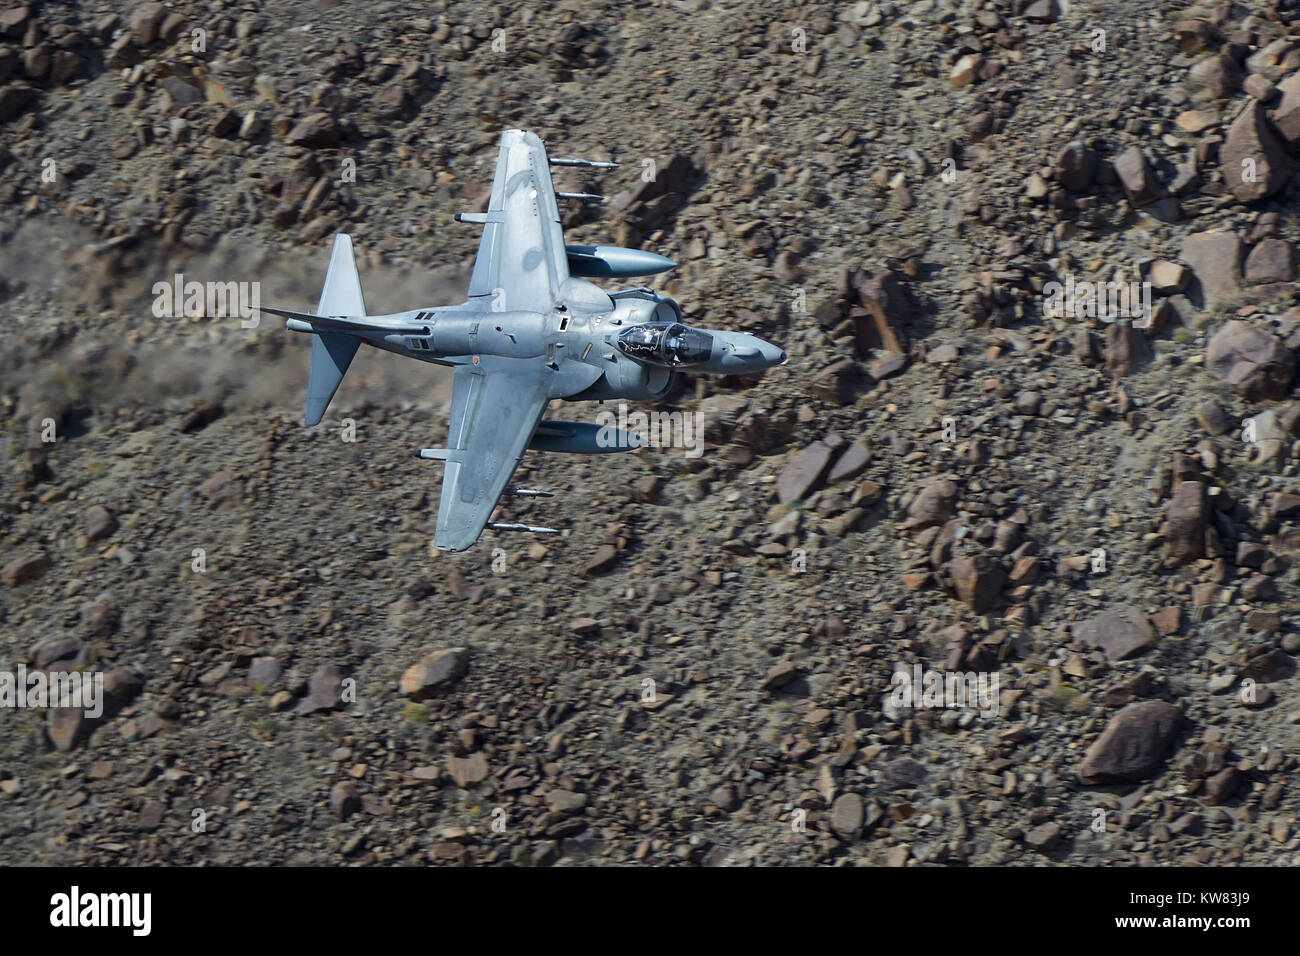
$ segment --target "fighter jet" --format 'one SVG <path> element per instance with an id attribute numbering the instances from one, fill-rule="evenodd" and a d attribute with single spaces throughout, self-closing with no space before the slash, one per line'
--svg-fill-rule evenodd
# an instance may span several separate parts
<path id="1" fill-rule="evenodd" d="M 746 333 L 689 328 L 676 301 L 643 287 L 608 293 L 587 279 L 652 275 L 674 267 L 673 261 L 650 252 L 606 246 L 565 246 L 556 199 L 600 200 L 599 195 L 555 193 L 549 165 L 613 169 L 614 163 L 548 157 L 539 136 L 519 129 L 503 132 L 487 212 L 458 214 L 456 220 L 484 226 L 465 303 L 425 307 L 388 315 L 367 315 L 349 235 L 337 234 L 316 313 L 262 308 L 287 320 L 286 329 L 313 335 L 305 425 L 319 423 L 361 344 L 454 369 L 448 447 L 418 449 L 416 457 L 446 462 L 434 542 L 441 551 L 463 551 L 476 543 L 485 528 L 557 534 L 556 529 L 490 522 L 502 494 L 533 496 L 549 493 L 511 487 L 510 482 L 526 449 L 590 454 L 617 451 L 645 443 L 624 432 L 612 437 L 596 425 L 542 420 L 550 400 L 655 400 L 668 394 L 678 373 L 752 374 L 787 361 L 781 348 Z"/>

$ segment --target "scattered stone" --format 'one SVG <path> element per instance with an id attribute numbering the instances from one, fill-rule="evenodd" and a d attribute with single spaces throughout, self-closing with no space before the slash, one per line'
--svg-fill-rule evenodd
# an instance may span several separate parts
<path id="1" fill-rule="evenodd" d="M 1225 232 L 1205 232 L 1188 236 L 1183 245 L 1180 257 L 1193 271 L 1200 286 L 1206 305 L 1212 307 L 1235 302 L 1241 293 L 1241 270 L 1242 250 L 1241 241 L 1235 233 Z"/>
<path id="2" fill-rule="evenodd" d="M 804 499 L 818 486 L 830 465 L 832 450 L 825 442 L 820 440 L 813 442 L 801 450 L 782 470 L 777 479 L 776 488 L 779 501 L 784 504 Z"/>
<path id="3" fill-rule="evenodd" d="M 1141 149 L 1135 144 L 1119 154 L 1113 161 L 1113 167 L 1131 203 L 1136 207 L 1145 206 L 1161 198 L 1163 192 L 1152 171 Z"/>
<path id="4" fill-rule="evenodd" d="M 1259 327 L 1240 320 L 1232 320 L 1225 324 L 1211 339 L 1207 348 L 1205 366 L 1210 374 L 1231 386 L 1248 401 L 1279 399 L 1286 395 L 1295 373 L 1295 356 L 1280 339 Z"/>
<path id="5" fill-rule="evenodd" d="M 1295 251 L 1291 243 L 1278 238 L 1265 238 L 1254 246 L 1247 257 L 1245 264 L 1245 281 L 1252 285 L 1293 281 L 1297 280 Z"/>
<path id="6" fill-rule="evenodd" d="M 447 770 L 455 785 L 461 789 L 469 789 L 486 779 L 489 773 L 489 768 L 485 755 L 481 752 L 477 752 L 466 757 L 460 757 L 449 755 L 446 759 Z"/>
<path id="7" fill-rule="evenodd" d="M 1151 624 L 1145 614 L 1134 606 L 1124 606 L 1104 611 L 1091 618 L 1073 625 L 1074 636 L 1088 644 L 1102 649 L 1110 661 L 1124 660 L 1136 655 L 1156 640 Z"/>
<path id="8" fill-rule="evenodd" d="M 19 555 L 8 562 L 0 572 L 0 577 L 7 588 L 15 588 L 35 581 L 42 577 L 50 568 L 50 561 L 42 551 L 30 550 Z"/>
<path id="9" fill-rule="evenodd" d="M 468 649 L 463 646 L 432 652 L 404 671 L 401 681 L 401 693 L 408 698 L 419 701 L 428 699 L 448 689 L 463 677 L 467 670 L 469 657 Z"/>
<path id="10" fill-rule="evenodd" d="M 1290 177 L 1292 166 L 1282 146 L 1269 128 L 1264 107 L 1260 102 L 1252 100 L 1228 129 L 1225 141 L 1220 151 L 1220 167 L 1225 185 L 1240 202 L 1252 202 L 1271 196 L 1280 191 Z"/>
<path id="11" fill-rule="evenodd" d="M 84 512 L 82 516 L 83 528 L 87 541 L 93 543 L 104 540 L 112 535 L 118 529 L 118 523 L 112 512 L 102 505 L 93 505 Z"/>
<path id="12" fill-rule="evenodd" d="M 1242 87 L 1242 73 L 1235 60 L 1228 56 L 1220 54 L 1197 61 L 1189 71 L 1192 78 L 1202 85 L 1218 100 L 1234 96 Z"/>
<path id="13" fill-rule="evenodd" d="M 338 145 L 341 138 L 341 132 L 337 123 L 328 113 L 316 113 L 307 116 L 295 124 L 286 136 L 290 144 L 311 149 L 328 148 Z"/>
<path id="14" fill-rule="evenodd" d="M 854 841 L 860 836 L 865 818 L 865 805 L 860 795 L 851 792 L 840 795 L 831 806 L 830 817 L 832 830 L 845 841 Z"/>
<path id="15" fill-rule="evenodd" d="M 1007 577 L 1001 566 L 989 556 L 981 554 L 973 557 L 960 556 L 952 560 L 949 569 L 958 599 L 977 613 L 982 613 L 995 605 Z"/>
<path id="16" fill-rule="evenodd" d="M 1171 744 L 1182 723 L 1182 712 L 1165 701 L 1153 700 L 1129 704 L 1112 718 L 1102 733 L 1088 750 L 1078 769 L 1079 780 L 1086 786 L 1109 782 L 1139 782 L 1154 776 L 1163 765 Z"/>
<path id="17" fill-rule="evenodd" d="M 361 809 L 362 804 L 360 790 L 354 782 L 348 781 L 342 781 L 334 785 L 330 792 L 329 799 L 331 811 L 338 820 L 344 821 Z"/>
<path id="18" fill-rule="evenodd" d="M 1075 193 L 1082 193 L 1091 188 L 1097 166 L 1098 158 L 1096 152 L 1080 141 L 1071 141 L 1057 156 L 1055 162 L 1056 179 L 1069 191 Z"/>
<path id="19" fill-rule="evenodd" d="M 331 711 L 343 706 L 342 689 L 343 673 L 336 665 L 321 665 L 314 670 L 308 682 L 308 694 L 299 702 L 296 713 L 306 715 L 320 711 Z"/>
<path id="20" fill-rule="evenodd" d="M 1166 535 L 1166 553 L 1180 563 L 1187 563 L 1204 555 L 1205 537 L 1209 516 L 1205 485 L 1198 481 L 1181 481 L 1174 490 L 1167 508 L 1166 517 L 1168 531 Z"/>
<path id="21" fill-rule="evenodd" d="M 1031 847 L 1040 850 L 1050 850 L 1061 842 L 1061 827 L 1057 823 L 1049 821 L 1032 829 L 1025 834 L 1025 843 Z"/>

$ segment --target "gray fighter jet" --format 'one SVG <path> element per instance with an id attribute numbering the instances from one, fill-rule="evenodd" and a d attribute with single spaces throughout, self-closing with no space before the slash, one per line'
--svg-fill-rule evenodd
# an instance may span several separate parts
<path id="1" fill-rule="evenodd" d="M 466 302 L 453 306 L 432 306 L 389 315 L 367 315 L 349 236 L 337 234 L 316 314 L 262 308 L 287 319 L 286 328 L 313 335 L 305 424 L 319 423 L 361 343 L 454 369 L 448 448 L 417 450 L 416 456 L 446 462 L 434 544 L 447 552 L 469 549 L 486 528 L 555 533 L 553 529 L 489 522 L 502 494 L 546 495 L 509 485 L 526 449 L 599 454 L 644 444 L 623 432 L 613 441 L 596 425 L 542 420 L 549 400 L 652 400 L 667 395 L 678 372 L 756 373 L 787 360 L 783 350 L 750 334 L 688 328 L 677 303 L 644 287 L 609 293 L 585 278 L 611 278 L 655 274 L 676 264 L 653 253 L 616 247 L 565 246 L 556 198 L 590 200 L 602 197 L 554 192 L 548 165 L 611 168 L 617 164 L 547 157 L 542 141 L 530 131 L 504 131 L 487 212 L 458 214 L 457 220 L 484 226 Z"/>

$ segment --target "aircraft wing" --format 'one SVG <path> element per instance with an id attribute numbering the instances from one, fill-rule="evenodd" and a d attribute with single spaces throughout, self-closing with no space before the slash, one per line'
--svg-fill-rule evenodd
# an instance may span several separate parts
<path id="1" fill-rule="evenodd" d="M 494 311 L 525 310 L 547 313 L 559 298 L 561 287 L 570 276 L 557 203 L 544 147 L 535 133 L 507 129 L 502 135 L 489 205 L 486 214 L 462 216 L 465 221 L 483 222 L 484 230 L 469 286 L 469 297 L 491 297 Z"/>
<path id="2" fill-rule="evenodd" d="M 446 465 L 435 532 L 435 545 L 442 550 L 461 551 L 476 543 L 517 467 L 532 438 L 550 397 L 542 376 L 545 367 L 540 361 L 481 356 L 477 364 L 458 365 L 455 372 L 447 448 L 445 453 Z"/>

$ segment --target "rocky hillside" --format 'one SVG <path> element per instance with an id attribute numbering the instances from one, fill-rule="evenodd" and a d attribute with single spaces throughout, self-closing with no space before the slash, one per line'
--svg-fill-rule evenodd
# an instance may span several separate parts
<path id="1" fill-rule="evenodd" d="M 119 864 L 1163 865 L 1296 863 L 1300 724 L 1300 425 L 1297 243 L 1300 229 L 1300 3 L 1089 0 L 433 2 L 50 2 L 0 9 L 0 670 L 103 673 L 105 712 L 0 707 L 0 863 Z M 359 357 L 321 426 L 301 426 L 309 345 L 274 319 L 160 308 L 159 283 L 256 283 L 263 304 L 312 309 L 335 231 L 352 234 L 372 313 L 460 301 L 479 236 L 452 216 L 484 207 L 502 128 L 534 129 L 554 153 L 620 161 L 617 171 L 556 171 L 559 189 L 605 193 L 608 203 L 566 210 L 568 241 L 646 247 L 681 264 L 656 282 L 698 326 L 746 329 L 782 345 L 792 360 L 759 380 L 692 380 L 658 410 L 702 413 L 708 447 L 604 456 L 528 456 L 522 482 L 559 497 L 502 504 L 499 516 L 567 530 L 539 540 L 489 532 L 473 551 L 449 556 L 431 548 L 442 466 L 409 455 L 445 437 L 449 382 L 436 370 L 371 351 Z M 898 706 L 896 670 L 984 679 L 987 706 Z M 596 407 L 572 404 L 556 414 L 593 421 Z"/>

